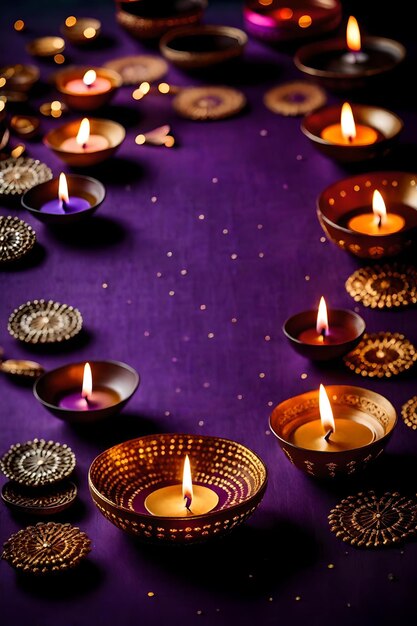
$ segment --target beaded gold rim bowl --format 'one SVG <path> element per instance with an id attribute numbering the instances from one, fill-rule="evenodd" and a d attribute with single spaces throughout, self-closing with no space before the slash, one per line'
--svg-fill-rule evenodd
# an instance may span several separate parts
<path id="1" fill-rule="evenodd" d="M 372 334 L 365 334 L 362 341 L 357 346 L 354 350 L 344 357 L 345 363 L 349 369 L 364 377 L 388 378 L 404 372 L 408 370 L 413 366 L 417 359 L 417 352 L 413 344 L 400 333 L 381 332 Z"/>
<path id="2" fill-rule="evenodd" d="M 143 82 L 147 82 L 151 83 L 160 79 L 168 72 L 168 65 L 166 61 L 159 57 L 151 55 L 133 55 L 110 60 L 102 66 L 117 72 L 122 78 L 124 85 L 130 85 L 139 84 Z"/>
<path id="3" fill-rule="evenodd" d="M 6 217 L 0 216 L 0 263 L 5 263 L 17 261 L 27 255 L 33 248 L 36 242 L 36 234 L 32 227 L 19 218 L 10 216 Z"/>
<path id="4" fill-rule="evenodd" d="M 147 542 L 171 544 L 189 544 L 224 535 L 245 521 L 254 511 L 263 497 L 267 483 L 267 470 L 262 460 L 251 450 L 239 443 L 222 438 L 183 434 L 158 434 L 146 436 L 119 444 L 103 452 L 92 463 L 89 470 L 89 485 L 91 497 L 102 514 L 117 527 Z M 190 457 L 193 484 L 203 485 L 217 494 L 219 503 L 206 513 L 179 517 L 160 516 L 149 513 L 145 506 L 146 497 L 163 485 L 180 483 L 185 455 Z"/>
<path id="5" fill-rule="evenodd" d="M 173 100 L 173 106 L 176 113 L 185 118 L 200 121 L 225 119 L 239 113 L 246 106 L 246 99 L 243 93 L 235 89 L 223 86 L 208 86 L 206 87 L 195 87 L 182 89 Z"/>
<path id="6" fill-rule="evenodd" d="M 55 343 L 69 340 L 76 336 L 81 330 L 83 321 L 79 310 L 66 304 L 62 304 L 51 300 L 47 301 L 42 299 L 26 302 L 12 312 L 9 318 L 8 325 L 8 331 L 15 339 L 27 343 L 36 344 Z"/>
<path id="7" fill-rule="evenodd" d="M 55 515 L 67 509 L 75 501 L 77 494 L 77 488 L 75 484 L 69 481 L 48 487 L 35 489 L 23 487 L 11 481 L 3 485 L 1 496 L 6 505 L 13 510 L 19 513 L 41 516 Z"/>
<path id="8" fill-rule="evenodd" d="M 347 280 L 345 284 L 346 290 L 356 302 L 361 302 L 364 306 L 377 309 L 406 307 L 417 303 L 417 271 L 414 266 L 397 264 L 394 263 L 360 268 L 353 273 Z"/>
<path id="9" fill-rule="evenodd" d="M 34 526 L 29 526 L 14 534 L 4 543 L 2 557 L 14 568 L 24 573 L 38 575 L 48 575 L 67 571 L 75 567 L 88 555 L 92 547 L 91 541 L 87 535 L 78 528 L 66 523 L 66 524 L 51 522 L 40 522 Z"/>
<path id="10" fill-rule="evenodd" d="M 49 180 L 53 177 L 52 172 L 45 164 L 35 159 L 23 157 L 16 158 L 10 158 L 0 162 L 0 194 L 3 195 L 19 196 L 29 189 L 38 184 Z"/>
<path id="11" fill-rule="evenodd" d="M 13 444 L 0 460 L 0 468 L 6 477 L 19 484 L 28 487 L 40 487 L 53 484 L 65 479 L 73 472 L 76 462 L 75 456 L 71 449 L 68 445 L 40 439 L 36 439 L 23 443 Z"/>

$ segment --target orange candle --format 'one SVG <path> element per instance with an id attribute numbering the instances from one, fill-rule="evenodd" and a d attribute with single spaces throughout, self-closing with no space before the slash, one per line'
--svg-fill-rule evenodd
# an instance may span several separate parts
<path id="1" fill-rule="evenodd" d="M 379 236 L 392 234 L 401 231 L 405 225 L 405 221 L 403 217 L 394 213 L 387 213 L 385 203 L 379 191 L 375 190 L 373 194 L 372 206 L 373 212 L 360 214 L 350 219 L 348 223 L 348 228 L 353 231 L 368 235 Z"/>
<path id="2" fill-rule="evenodd" d="M 328 142 L 339 145 L 360 146 L 369 145 L 375 143 L 378 139 L 379 135 L 377 131 L 372 127 L 359 124 L 355 124 L 352 109 L 348 103 L 344 103 L 341 112 L 341 120 L 340 124 L 333 124 L 326 127 L 321 131 L 321 137 Z"/>
<path id="3" fill-rule="evenodd" d="M 111 82 L 106 78 L 98 76 L 94 70 L 89 70 L 84 74 L 83 78 L 72 79 L 65 84 L 65 88 L 67 92 L 76 95 L 95 95 L 107 92 L 112 88 Z"/>
<path id="4" fill-rule="evenodd" d="M 68 138 L 63 141 L 60 147 L 61 150 L 66 152 L 79 153 L 95 152 L 103 150 L 109 147 L 109 143 L 107 139 L 101 135 L 90 134 L 90 126 L 88 118 L 84 118 L 81 123 L 77 136 Z"/>

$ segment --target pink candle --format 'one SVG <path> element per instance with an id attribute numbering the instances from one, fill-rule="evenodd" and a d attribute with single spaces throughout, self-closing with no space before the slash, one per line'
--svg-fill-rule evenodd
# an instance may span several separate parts
<path id="1" fill-rule="evenodd" d="M 106 78 L 98 76 L 94 70 L 89 70 L 84 74 L 83 78 L 72 79 L 65 84 L 65 88 L 67 92 L 77 95 L 95 95 L 107 92 L 112 88 L 111 82 Z"/>
<path id="2" fill-rule="evenodd" d="M 103 135 L 90 134 L 90 125 L 88 119 L 84 118 L 81 123 L 76 137 L 71 137 L 64 140 L 60 146 L 61 151 L 76 153 L 84 153 L 101 151 L 109 147 L 109 142 Z"/>

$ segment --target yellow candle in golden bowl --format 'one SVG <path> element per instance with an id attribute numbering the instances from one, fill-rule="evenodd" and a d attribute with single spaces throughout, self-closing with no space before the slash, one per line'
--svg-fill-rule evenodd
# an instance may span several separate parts
<path id="1" fill-rule="evenodd" d="M 322 139 L 334 144 L 352 146 L 363 146 L 375 143 L 379 137 L 379 133 L 373 128 L 369 126 L 361 124 L 356 124 L 353 115 L 352 109 L 348 103 L 344 103 L 341 112 L 341 119 L 340 123 L 332 124 L 324 128 L 321 132 Z"/>
<path id="2" fill-rule="evenodd" d="M 405 219 L 400 215 L 393 213 L 387 213 L 385 203 L 379 191 L 375 190 L 373 194 L 372 207 L 372 213 L 365 213 L 354 216 L 348 222 L 348 228 L 353 231 L 368 235 L 380 236 L 392 234 L 401 231 L 405 225 Z"/>
<path id="3" fill-rule="evenodd" d="M 358 448 L 366 445 L 372 442 L 375 437 L 374 433 L 366 426 L 358 422 L 348 419 L 339 418 L 335 420 L 335 431 L 326 439 L 324 430 L 320 419 L 314 420 L 306 423 L 298 427 L 292 434 L 291 442 L 298 447 L 314 450 L 334 452 Z"/>

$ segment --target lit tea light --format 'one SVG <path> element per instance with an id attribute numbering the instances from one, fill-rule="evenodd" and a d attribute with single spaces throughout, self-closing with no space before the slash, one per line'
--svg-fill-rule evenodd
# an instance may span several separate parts
<path id="1" fill-rule="evenodd" d="M 214 509 L 218 504 L 219 498 L 216 492 L 210 488 L 200 484 L 193 483 L 190 463 L 188 455 L 185 455 L 182 484 L 178 484 L 165 486 L 154 491 L 147 496 L 144 503 L 148 512 L 155 516 L 172 517 L 184 517 L 204 514 Z"/>
<path id="2" fill-rule="evenodd" d="M 368 60 L 368 55 L 361 51 L 361 37 L 358 23 L 355 17 L 350 16 L 348 20 L 346 32 L 346 41 L 349 52 L 343 56 L 345 62 L 352 64 L 362 63 Z"/>
<path id="3" fill-rule="evenodd" d="M 380 192 L 375 189 L 372 199 L 372 213 L 361 213 L 351 218 L 348 223 L 348 228 L 353 231 L 358 232 L 363 234 L 379 236 L 392 234 L 401 231 L 405 225 L 405 219 L 401 216 L 395 213 L 387 213 L 385 202 Z"/>
<path id="4" fill-rule="evenodd" d="M 84 153 L 97 152 L 105 149 L 109 147 L 109 141 L 104 136 L 95 134 L 90 134 L 90 124 L 88 118 L 84 118 L 81 122 L 76 137 L 69 137 L 63 141 L 60 147 L 61 150 L 73 153 Z"/>
<path id="5" fill-rule="evenodd" d="M 307 422 L 295 429 L 291 435 L 291 441 L 295 446 L 306 449 L 328 452 L 338 452 L 363 447 L 373 442 L 377 434 L 368 426 L 348 416 L 348 410 L 344 410 L 343 417 L 334 417 L 330 401 L 323 385 L 321 383 L 319 391 L 319 418 Z"/>
<path id="6" fill-rule="evenodd" d="M 379 138 L 378 132 L 374 128 L 360 124 L 356 124 L 354 118 L 352 109 L 349 103 L 345 102 L 342 107 L 341 112 L 340 124 L 333 124 L 326 127 L 321 131 L 321 137 L 325 140 L 338 145 L 360 146 L 374 144 Z"/>
<path id="7" fill-rule="evenodd" d="M 98 76 L 96 70 L 90 69 L 85 72 L 82 78 L 75 78 L 68 81 L 64 86 L 67 93 L 75 95 L 95 95 L 105 93 L 112 89 L 112 82 L 103 76 Z"/>
<path id="8" fill-rule="evenodd" d="M 348 324 L 345 326 L 337 324 L 329 326 L 327 308 L 324 297 L 321 297 L 318 309 L 317 318 L 315 327 L 307 328 L 300 333 L 298 337 L 299 342 L 311 345 L 321 345 L 342 344 L 353 339 L 351 337 L 355 334 Z"/>
<path id="9" fill-rule="evenodd" d="M 121 398 L 119 394 L 114 390 L 107 387 L 93 387 L 93 381 L 91 368 L 88 362 L 84 367 L 83 381 L 81 390 L 75 390 L 67 392 L 59 401 L 58 406 L 65 409 L 79 411 L 86 411 L 103 409 L 114 405 L 120 402 Z"/>
<path id="10" fill-rule="evenodd" d="M 90 209 L 91 205 L 89 201 L 85 198 L 77 196 L 69 196 L 67 180 L 65 174 L 61 173 L 59 177 L 58 198 L 47 202 L 41 206 L 40 210 L 45 213 L 54 214 L 64 214 L 75 213 Z"/>

